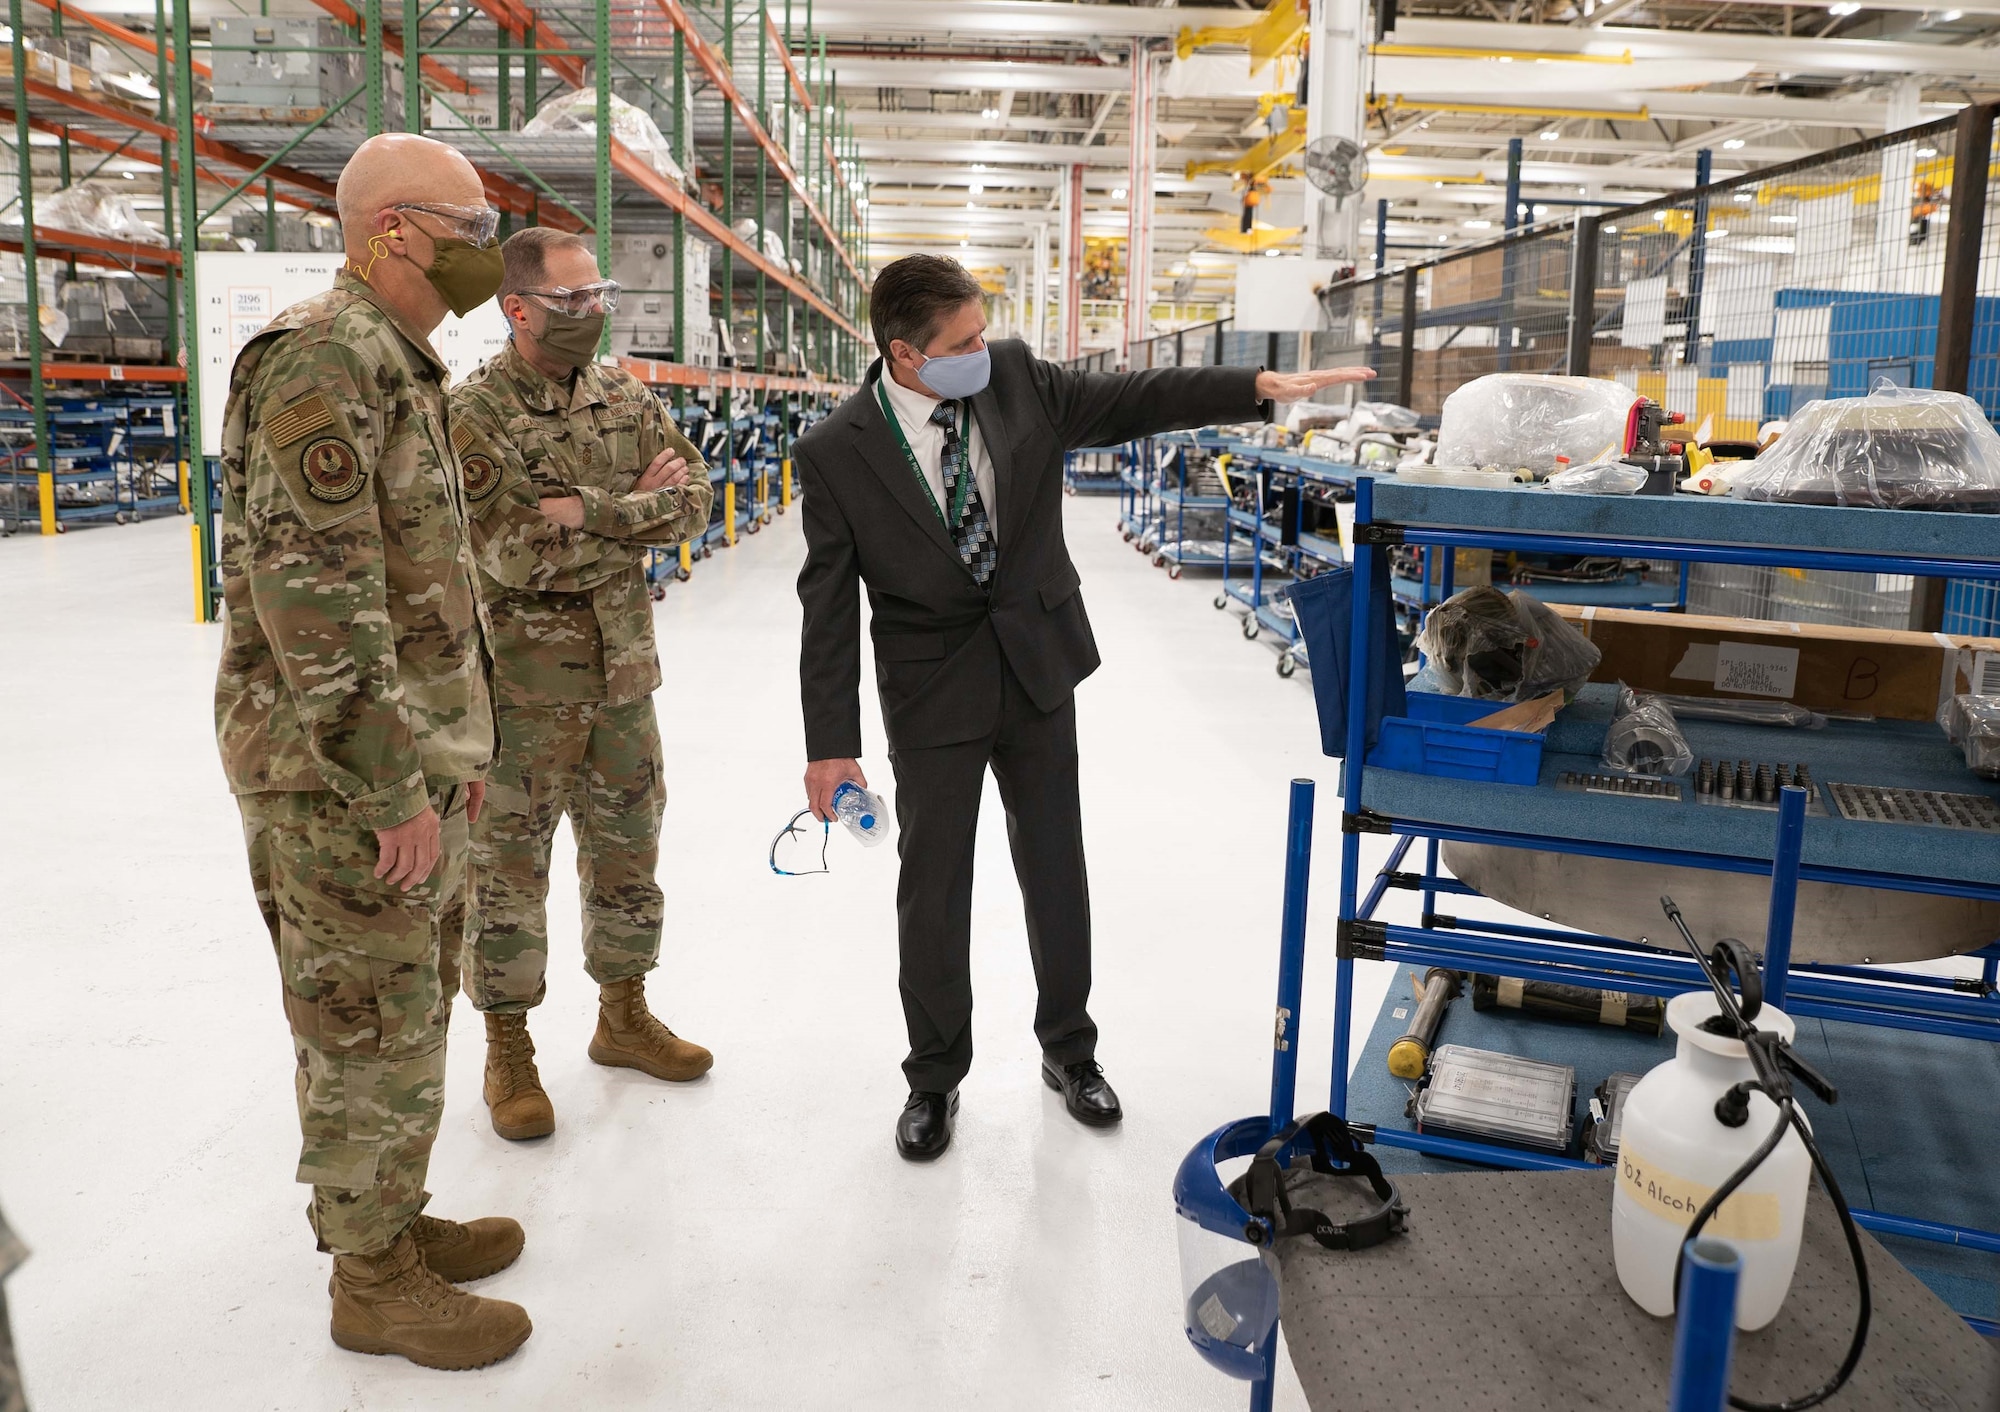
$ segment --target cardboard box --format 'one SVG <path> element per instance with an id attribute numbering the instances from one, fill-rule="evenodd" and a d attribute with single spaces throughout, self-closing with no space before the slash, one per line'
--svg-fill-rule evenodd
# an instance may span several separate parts
<path id="1" fill-rule="evenodd" d="M 1577 624 L 1604 655 L 1591 680 L 1623 683 L 1641 690 L 1728 699 L 1788 701 L 1816 711 L 1858 713 L 1887 719 L 1934 720 L 1945 699 L 1980 685 L 2000 686 L 2000 639 L 1688 615 L 1550 604 L 1559 613 Z"/>

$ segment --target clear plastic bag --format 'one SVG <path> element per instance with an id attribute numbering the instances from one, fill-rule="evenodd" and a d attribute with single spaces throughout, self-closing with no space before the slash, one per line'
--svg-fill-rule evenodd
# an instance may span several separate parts
<path id="1" fill-rule="evenodd" d="M 1792 418 L 1787 433 L 1732 481 L 1730 494 L 1738 499 L 1860 507 L 2000 511 L 2000 438 L 1974 399 L 1957 393 L 1897 387 L 1882 379 L 1867 397 L 1811 402 Z"/>
<path id="2" fill-rule="evenodd" d="M 1624 454 L 1637 395 L 1617 382 L 1596 378 L 1504 373 L 1475 378 L 1447 397 L 1442 407 L 1435 465 L 1530 473 L 1539 479 L 1555 472 L 1559 455 L 1574 465 L 1586 465 Z"/>
<path id="3" fill-rule="evenodd" d="M 1643 488 L 1649 477 L 1645 470 L 1613 459 L 1561 470 L 1550 476 L 1547 483 L 1551 490 L 1572 493 L 1617 495 L 1633 495 Z"/>
<path id="4" fill-rule="evenodd" d="M 38 197 L 35 201 L 36 224 L 78 233 L 164 248 L 169 244 L 163 232 L 145 222 L 133 208 L 128 183 L 86 180 Z M 16 226 L 22 223 L 18 204 L 3 217 L 6 224 Z"/>
<path id="5" fill-rule="evenodd" d="M 1570 697 L 1584 684 L 1602 656 L 1598 648 L 1578 630 L 1531 595 L 1517 590 L 1509 595 L 1489 587 L 1476 587 L 1456 594 L 1429 612 L 1416 644 L 1428 660 L 1427 669 L 1443 694 L 1507 701 L 1533 700 L 1559 688 Z"/>
<path id="6" fill-rule="evenodd" d="M 1602 767 L 1618 773 L 1657 776 L 1679 776 L 1688 773 L 1696 759 L 1678 725 L 1674 713 L 1662 697 L 1638 693 L 1620 683 L 1617 707 L 1608 729 L 1601 761 Z"/>
<path id="7" fill-rule="evenodd" d="M 1990 695 L 1959 694 L 1947 702 L 1939 717 L 1952 741 L 1960 746 L 1968 767 L 1981 777 L 2000 780 L 2000 696 Z"/>
<path id="8" fill-rule="evenodd" d="M 684 183 L 684 174 L 660 128 L 647 113 L 613 94 L 610 103 L 613 137 L 648 163 L 655 172 L 678 185 Z M 596 89 L 579 89 L 542 104 L 536 115 L 520 129 L 523 136 L 572 133 L 596 136 Z"/>
<path id="9" fill-rule="evenodd" d="M 1824 715 L 1788 702 L 1696 697 L 1664 694 L 1657 697 L 1670 707 L 1678 717 L 1816 730 L 1825 728 L 1828 718 Z"/>

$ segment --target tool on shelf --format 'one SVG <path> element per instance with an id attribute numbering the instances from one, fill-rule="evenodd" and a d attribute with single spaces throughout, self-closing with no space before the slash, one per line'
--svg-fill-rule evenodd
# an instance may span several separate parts
<path id="1" fill-rule="evenodd" d="M 1391 1045 L 1387 1058 L 1388 1071 L 1395 1077 L 1411 1081 L 1420 1080 L 1428 1066 L 1437 1035 L 1451 1003 L 1463 992 L 1462 978 L 1455 972 L 1443 967 L 1431 967 L 1420 981 L 1412 974 L 1412 986 L 1419 1002 L 1404 1034 Z"/>

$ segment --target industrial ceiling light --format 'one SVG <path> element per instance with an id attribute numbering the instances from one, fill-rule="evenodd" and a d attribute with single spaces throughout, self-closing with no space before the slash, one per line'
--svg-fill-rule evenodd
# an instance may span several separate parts
<path id="1" fill-rule="evenodd" d="M 1464 228 L 1475 230 L 1485 230 L 1491 228 L 1492 222 L 1486 219 L 1469 219 L 1462 222 Z"/>
<path id="2" fill-rule="evenodd" d="M 1727 228 L 1716 226 L 1718 227 L 1711 227 L 1706 233 L 1706 238 L 1710 240 L 1725 238 L 1730 234 Z"/>
<path id="3" fill-rule="evenodd" d="M 1918 158 L 1923 159 L 1935 158 L 1938 154 L 1937 149 L 1929 147 L 1925 147 L 1916 149 L 1915 154 Z"/>
<path id="4" fill-rule="evenodd" d="M 1549 209 L 1545 204 L 1535 204 L 1532 209 L 1532 214 L 1538 218 L 1548 215 Z"/>
<path id="5" fill-rule="evenodd" d="M 1117 200 L 1122 200 L 1126 198 L 1127 194 L 1127 190 L 1124 186 L 1114 187 L 1111 193 L 1112 199 Z"/>
<path id="6" fill-rule="evenodd" d="M 1861 9 L 1861 5 L 1850 0 L 1842 0 L 1842 2 L 1829 5 L 1828 10 L 1829 15 L 1836 17 L 1845 17 L 1855 14 Z"/>
<path id="7" fill-rule="evenodd" d="M 1000 116 L 998 108 L 989 107 L 982 110 L 981 115 L 984 120 L 991 121 L 997 120 Z"/>
<path id="8" fill-rule="evenodd" d="M 1744 139 L 1738 138 L 1726 139 L 1721 146 L 1726 150 L 1740 150 L 1746 145 Z"/>
<path id="9" fill-rule="evenodd" d="M 1614 225 L 1601 226 L 1601 232 L 1605 234 L 1617 234 L 1618 228 Z"/>
<path id="10" fill-rule="evenodd" d="M 1540 139 L 1546 142 L 1554 142 L 1559 140 L 1561 135 L 1559 130 L 1553 129 L 1542 131 L 1539 135 Z"/>
<path id="11" fill-rule="evenodd" d="M 1747 204 L 1753 202 L 1755 198 L 1753 194 L 1749 192 L 1740 192 L 1735 194 L 1733 199 L 1737 202 Z"/>
<path id="12" fill-rule="evenodd" d="M 960 248 L 969 248 L 969 239 L 961 238 L 959 242 Z"/>
<path id="13" fill-rule="evenodd" d="M 968 210 L 972 210 L 976 209 L 976 203 L 969 200 L 965 204 L 965 208 Z"/>
<path id="14" fill-rule="evenodd" d="M 1939 19 L 1939 23 L 1952 23 L 1962 18 L 1964 13 L 1960 10 L 1954 9 L 1943 12 Z"/>
<path id="15" fill-rule="evenodd" d="M 1795 224 L 1799 221 L 1797 215 L 1774 215 L 1770 217 L 1772 223 L 1791 224 Z"/>
<path id="16" fill-rule="evenodd" d="M 861 197 L 856 203 L 858 209 L 867 209 L 870 203 L 866 197 Z"/>
<path id="17" fill-rule="evenodd" d="M 969 184 L 968 190 L 971 194 L 976 195 L 983 194 L 985 187 L 983 183 L 978 181 L 974 181 Z"/>

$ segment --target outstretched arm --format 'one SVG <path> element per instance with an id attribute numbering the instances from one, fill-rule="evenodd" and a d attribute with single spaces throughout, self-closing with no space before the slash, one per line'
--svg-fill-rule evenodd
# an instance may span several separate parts
<path id="1" fill-rule="evenodd" d="M 1230 367 L 1163 368 L 1114 375 L 1068 369 L 1033 358 L 1029 366 L 1045 407 L 1065 448 L 1117 445 L 1147 435 L 1230 422 L 1268 419 L 1271 403 L 1305 400 L 1324 387 L 1372 379 L 1373 369 L 1343 368 L 1284 374 Z"/>

